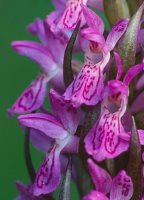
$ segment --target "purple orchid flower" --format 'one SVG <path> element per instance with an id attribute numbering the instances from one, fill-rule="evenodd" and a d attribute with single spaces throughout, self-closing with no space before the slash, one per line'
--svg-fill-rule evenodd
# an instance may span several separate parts
<path id="1" fill-rule="evenodd" d="M 94 199 L 103 200 L 130 200 L 132 196 L 133 192 L 133 184 L 131 179 L 126 173 L 124 170 L 122 170 L 112 179 L 108 173 L 108 172 L 101 168 L 90 159 L 88 159 L 88 163 L 89 171 L 91 175 L 93 182 L 96 188 L 97 189 L 90 192 L 90 193 L 83 198 L 83 200 L 96 200 Z M 105 195 L 109 193 L 110 193 L 110 197 L 109 198 Z"/>
<path id="2" fill-rule="evenodd" d="M 102 21 L 99 16 L 98 16 L 92 11 L 88 8 L 86 6 L 82 5 L 83 12 L 86 20 L 90 28 L 84 29 L 85 31 L 86 29 L 85 35 L 89 41 L 95 40 L 93 41 L 97 43 L 95 51 L 95 52 L 99 50 L 102 54 L 103 55 L 99 62 L 94 63 L 93 56 L 97 57 L 95 53 L 94 55 L 91 49 L 93 48 L 89 47 L 89 51 L 88 48 L 86 54 L 85 58 L 85 62 L 81 70 L 77 76 L 67 89 L 63 96 L 64 96 L 65 100 L 71 100 L 71 102 L 74 107 L 78 107 L 82 104 L 91 105 L 95 105 L 100 101 L 101 101 L 104 88 L 104 81 L 103 72 L 106 66 L 110 59 L 110 52 L 115 46 L 117 42 L 123 34 L 125 31 L 128 24 L 128 20 L 124 19 L 120 21 L 115 25 L 114 26 L 108 36 L 106 42 L 105 41 L 103 35 L 102 36 L 104 29 L 104 25 Z M 99 32 L 97 29 L 99 26 Z M 94 44 L 93 42 L 92 45 Z"/>
<path id="3" fill-rule="evenodd" d="M 82 3 L 81 7 L 88 27 L 81 30 L 81 46 L 84 52 L 89 53 L 87 52 L 94 53 L 99 53 L 103 54 L 105 51 L 105 54 L 109 51 L 113 50 L 116 44 L 121 37 L 123 35 L 127 28 L 129 21 L 128 19 L 123 19 L 117 22 L 112 28 L 112 29 L 106 39 L 106 41 L 103 35 L 104 31 L 104 24 L 101 18 L 94 12 L 90 9 L 84 5 Z"/>
<path id="4" fill-rule="evenodd" d="M 79 111 L 74 108 L 70 105 L 70 103 L 64 101 L 61 96 L 57 94 L 54 90 L 50 90 L 50 98 L 53 110 L 54 115 L 39 113 L 23 115 L 18 118 L 19 122 L 24 126 L 25 126 L 36 129 L 42 132 L 47 136 L 55 140 L 55 141 L 52 147 L 48 151 L 45 159 L 42 165 L 39 169 L 37 173 L 36 179 L 33 186 L 33 191 L 34 195 L 38 196 L 42 194 L 47 194 L 54 191 L 58 186 L 60 182 L 61 178 L 60 155 L 60 154 L 64 148 L 68 145 L 66 149 L 69 153 L 73 153 L 78 151 L 78 143 L 79 139 L 76 135 L 75 137 L 74 135 L 77 129 L 80 119 Z"/>
<path id="5" fill-rule="evenodd" d="M 28 27 L 28 30 L 39 37 L 42 43 L 42 44 L 36 42 L 24 41 L 16 41 L 12 43 L 12 46 L 16 52 L 22 55 L 26 56 L 30 58 L 39 64 L 42 71 L 43 71 L 39 77 L 31 83 L 31 85 L 25 90 L 14 104 L 9 110 L 8 112 L 11 114 L 15 113 L 22 114 L 29 112 L 35 111 L 37 109 L 43 104 L 46 94 L 47 83 L 50 82 L 53 86 L 55 88 L 60 91 L 64 90 L 63 75 L 62 67 L 63 65 L 63 60 L 65 48 L 67 44 L 68 39 L 62 31 L 56 34 L 52 33 L 49 26 L 45 24 L 43 20 L 37 19 L 35 22 Z"/>
<path id="6" fill-rule="evenodd" d="M 81 4 L 87 5 L 87 4 L 101 10 L 103 10 L 103 1 L 101 0 L 97 1 L 93 0 L 71 0 L 65 1 L 65 5 L 64 2 L 64 1 L 60 4 L 61 3 L 55 0 L 54 3 L 56 5 L 57 11 L 53 12 L 49 19 L 53 20 L 52 19 L 52 18 L 57 19 L 57 27 L 58 29 L 62 29 L 73 30 L 76 26 L 79 20 L 81 20 L 81 27 L 86 23 L 85 18 L 84 18 L 81 6 Z M 58 19 L 60 16 L 60 20 Z"/>
<path id="7" fill-rule="evenodd" d="M 144 65 L 142 64 L 136 65 L 130 68 L 127 72 L 124 78 L 123 82 L 118 80 L 119 79 L 121 78 L 122 72 L 122 66 L 121 66 L 118 58 L 118 54 L 114 54 L 116 55 L 116 60 L 118 65 L 118 69 L 117 80 L 110 80 L 105 88 L 103 95 L 103 100 L 101 106 L 101 113 L 99 118 L 95 124 L 89 132 L 85 138 L 85 146 L 87 153 L 93 156 L 93 158 L 97 160 L 97 161 L 101 161 L 105 159 L 109 159 L 113 158 L 117 156 L 123 152 L 128 150 L 130 137 L 131 133 L 127 133 L 124 128 L 122 124 L 121 119 L 125 112 L 127 107 L 129 91 L 128 87 L 131 80 L 139 73 L 144 69 Z M 141 138 L 143 136 L 140 136 L 140 140 Z M 144 142 L 140 141 L 142 145 L 142 143 Z"/>

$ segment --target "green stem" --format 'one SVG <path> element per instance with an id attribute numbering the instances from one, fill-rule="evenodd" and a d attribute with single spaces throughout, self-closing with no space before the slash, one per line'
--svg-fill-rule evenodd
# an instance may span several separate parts
<path id="1" fill-rule="evenodd" d="M 36 175 L 34 167 L 32 161 L 30 151 L 30 130 L 28 127 L 26 130 L 25 136 L 24 147 L 24 151 L 25 161 L 29 177 L 30 177 L 32 183 L 33 182 L 34 182 Z"/>

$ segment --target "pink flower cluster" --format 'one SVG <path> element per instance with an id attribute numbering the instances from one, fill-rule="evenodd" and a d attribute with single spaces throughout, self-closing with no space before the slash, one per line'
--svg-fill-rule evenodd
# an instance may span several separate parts
<path id="1" fill-rule="evenodd" d="M 28 31 L 39 38 L 40 42 L 24 41 L 16 41 L 12 42 L 12 47 L 18 54 L 29 57 L 39 65 L 40 69 L 40 73 L 24 91 L 8 111 L 9 115 L 19 114 L 18 119 L 19 123 L 24 127 L 28 127 L 30 131 L 30 140 L 36 148 L 44 152 L 45 156 L 44 160 L 37 171 L 34 182 L 25 187 L 22 183 L 17 183 L 17 187 L 21 194 L 16 200 L 28 200 L 45 199 L 44 196 L 50 194 L 56 190 L 60 184 L 62 175 L 65 171 L 69 155 L 73 155 L 83 159 L 80 154 L 82 130 L 87 120 L 87 111 L 97 106 L 99 113 L 93 125 L 89 130 L 83 140 L 83 147 L 87 156 L 86 163 L 87 161 L 88 170 L 95 187 L 88 194 L 83 197 L 83 200 L 130 200 L 134 191 L 132 179 L 123 168 L 114 175 L 110 174 L 106 168 L 104 170 L 100 165 L 101 161 L 111 160 L 116 158 L 129 150 L 132 132 L 132 115 L 137 114 L 140 110 L 144 110 L 144 96 L 142 91 L 129 105 L 130 83 L 134 80 L 134 91 L 140 91 L 144 84 L 142 73 L 144 69 L 144 65 L 142 59 L 133 66 L 129 66 L 129 69 L 125 72 L 121 58 L 116 48 L 127 30 L 129 23 L 129 19 L 122 19 L 115 24 L 108 34 L 105 30 L 104 23 L 100 17 L 91 8 L 103 11 L 103 2 L 99 0 L 52 0 L 56 10 L 51 13 L 43 20 L 37 18 L 34 23 L 28 25 Z M 74 58 L 71 60 L 74 79 L 65 89 L 63 67 L 65 51 L 72 34 L 80 20 L 80 26 L 77 38 L 73 48 L 73 56 L 81 52 L 84 58 L 83 64 Z M 137 132 L 140 143 L 140 145 L 144 145 L 144 131 L 138 128 Z M 74 161 L 72 163 L 73 167 L 72 174 L 73 178 L 77 183 L 77 167 Z M 48 111 L 44 106 L 44 102 L 48 95 L 52 111 Z M 116 71 L 116 75 L 110 78 L 113 70 Z M 138 30 L 140 35 L 143 30 Z M 49 84 L 52 89 L 47 89 Z M 137 46 L 141 46 L 138 42 Z"/>

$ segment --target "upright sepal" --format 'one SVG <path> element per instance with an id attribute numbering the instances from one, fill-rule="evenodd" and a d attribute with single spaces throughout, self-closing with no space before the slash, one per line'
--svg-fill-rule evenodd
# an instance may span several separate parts
<path id="1" fill-rule="evenodd" d="M 110 192 L 112 182 L 112 178 L 110 176 L 107 171 L 106 171 L 100 167 L 95 163 L 94 163 L 92 159 L 88 159 L 87 163 L 88 161 L 88 164 L 89 172 L 97 190 L 98 191 L 103 193 L 106 194 Z"/>
<path id="2" fill-rule="evenodd" d="M 106 49 L 107 47 L 109 51 L 113 50 L 116 45 L 118 41 L 122 36 L 125 32 L 127 28 L 129 21 L 128 19 L 122 19 L 120 20 L 116 23 L 115 23 L 110 32 L 107 38 L 106 43 Z"/>

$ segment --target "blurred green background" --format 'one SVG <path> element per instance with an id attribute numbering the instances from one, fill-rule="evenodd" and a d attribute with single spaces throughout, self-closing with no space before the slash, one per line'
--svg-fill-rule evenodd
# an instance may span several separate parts
<path id="1" fill-rule="evenodd" d="M 15 117 L 11 119 L 7 116 L 6 110 L 10 107 L 21 93 L 30 83 L 36 76 L 38 71 L 37 65 L 27 58 L 18 55 L 11 49 L 10 45 L 11 41 L 16 40 L 35 40 L 36 38 L 27 33 L 25 28 L 27 24 L 33 22 L 36 17 L 44 18 L 53 8 L 50 0 L 24 0 L 26 1 L 18 0 L 9 1 L 7 0 L 0 0 L 0 66 L 0 131 L 1 136 L 0 141 L 0 199 L 6 200 L 10 200 L 14 199 L 18 195 L 17 191 L 15 187 L 15 181 L 20 180 L 25 183 L 28 183 L 28 178 L 24 160 L 23 151 L 23 141 L 24 137 L 17 122 Z M 42 158 L 41 154 L 38 154 L 36 150 L 33 149 L 32 152 L 35 165 L 38 166 Z M 76 197 L 73 193 L 73 199 L 76 199 Z"/>

